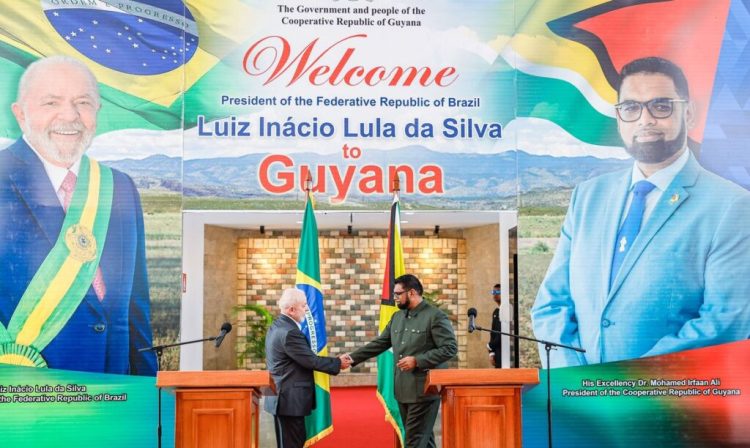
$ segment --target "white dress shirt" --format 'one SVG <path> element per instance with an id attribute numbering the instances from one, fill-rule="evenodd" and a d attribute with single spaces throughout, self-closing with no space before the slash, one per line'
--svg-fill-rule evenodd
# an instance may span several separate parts
<path id="1" fill-rule="evenodd" d="M 23 139 L 41 161 L 44 167 L 46 173 L 51 183 L 61 205 L 64 205 L 64 195 L 60 188 L 66 176 L 68 171 L 72 171 L 77 177 L 80 169 L 80 158 L 69 168 L 65 168 L 54 165 L 50 163 L 35 149 L 24 134 Z"/>
<path id="2" fill-rule="evenodd" d="M 655 188 L 647 195 L 642 224 L 646 222 L 652 213 L 658 201 L 677 175 L 684 168 L 690 157 L 689 148 L 683 151 L 682 155 L 675 160 L 672 164 L 654 173 L 650 177 L 646 178 L 638 166 L 637 162 L 634 163 L 631 179 L 630 189 L 624 210 L 621 217 L 620 226 L 624 221 L 631 204 L 633 195 L 632 191 L 634 184 L 642 180 L 646 180 L 655 185 Z"/>

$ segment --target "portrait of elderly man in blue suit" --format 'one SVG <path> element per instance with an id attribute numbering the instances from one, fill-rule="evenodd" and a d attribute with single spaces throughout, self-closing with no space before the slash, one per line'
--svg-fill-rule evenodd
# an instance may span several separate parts
<path id="1" fill-rule="evenodd" d="M 85 155 L 95 133 L 100 101 L 96 78 L 86 66 L 72 57 L 54 56 L 31 63 L 20 79 L 17 100 L 12 106 L 12 111 L 23 133 L 22 138 L 0 152 L 0 352 L 0 363 L 61 369 L 122 374 L 155 375 L 156 364 L 153 352 L 140 353 L 138 349 L 151 346 L 150 304 L 146 266 L 143 217 L 138 192 L 129 176 L 98 163 Z"/>
<path id="2" fill-rule="evenodd" d="M 746 339 L 750 334 L 750 205 L 750 193 L 701 167 L 687 145 L 687 134 L 696 114 L 690 99 L 687 79 L 679 67 L 665 59 L 650 57 L 629 62 L 621 71 L 616 110 L 618 129 L 626 150 L 635 160 L 632 168 L 600 176 L 581 183 L 573 192 L 556 251 L 531 311 L 535 337 L 585 349 L 585 354 L 563 349 L 552 350 L 550 360 L 551 367 L 577 366 L 658 355 Z"/>

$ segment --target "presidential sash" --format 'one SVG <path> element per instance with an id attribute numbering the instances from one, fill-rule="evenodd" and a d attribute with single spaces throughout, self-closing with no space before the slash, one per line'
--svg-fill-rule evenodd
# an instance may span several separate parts
<path id="1" fill-rule="evenodd" d="M 0 325 L 0 363 L 36 367 L 48 367 L 40 353 L 58 334 L 66 324 L 85 296 L 95 276 L 105 242 L 111 211 L 113 192 L 112 170 L 85 156 L 81 160 L 78 178 L 71 202 L 61 228 L 57 241 L 35 274 L 20 300 L 6 328 Z"/>

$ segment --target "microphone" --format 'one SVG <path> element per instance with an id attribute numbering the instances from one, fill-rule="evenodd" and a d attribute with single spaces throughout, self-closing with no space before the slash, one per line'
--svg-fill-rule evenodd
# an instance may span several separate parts
<path id="1" fill-rule="evenodd" d="M 467 313 L 469 318 L 468 328 L 468 332 L 471 333 L 475 331 L 475 322 L 474 322 L 477 315 L 477 310 L 474 308 L 470 308 Z"/>
<path id="2" fill-rule="evenodd" d="M 215 342 L 215 347 L 218 348 L 221 344 L 226 335 L 232 330 L 232 325 L 228 322 L 226 322 L 222 324 L 220 334 L 216 337 Z"/>

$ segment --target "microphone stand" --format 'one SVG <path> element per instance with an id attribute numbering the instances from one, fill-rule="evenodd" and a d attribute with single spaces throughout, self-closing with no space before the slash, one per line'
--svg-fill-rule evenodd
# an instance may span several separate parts
<path id="1" fill-rule="evenodd" d="M 552 423 L 551 400 L 550 360 L 550 352 L 553 347 L 558 347 L 572 350 L 583 353 L 587 351 L 580 348 L 557 343 L 533 338 L 509 333 L 495 330 L 487 329 L 475 324 L 474 329 L 491 333 L 509 336 L 517 339 L 521 339 L 535 342 L 544 345 L 546 354 L 546 364 L 547 388 L 547 413 L 548 435 L 548 447 L 552 448 Z M 470 328 L 469 332 L 474 332 Z"/>
<path id="2" fill-rule="evenodd" d="M 214 336 L 207 338 L 169 344 L 158 345 L 139 349 L 139 352 L 153 351 L 156 355 L 157 365 L 157 372 L 160 371 L 162 361 L 162 357 L 164 349 L 169 348 L 196 343 L 216 340 L 219 336 Z M 158 448 L 162 448 L 162 388 L 157 386 L 158 392 L 158 424 L 157 428 L 158 444 Z"/>

